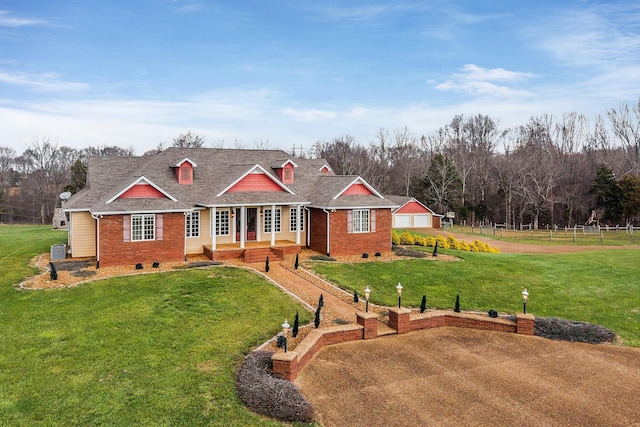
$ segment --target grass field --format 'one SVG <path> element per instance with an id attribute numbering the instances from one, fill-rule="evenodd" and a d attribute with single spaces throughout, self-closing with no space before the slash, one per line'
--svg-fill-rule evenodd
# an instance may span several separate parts
<path id="1" fill-rule="evenodd" d="M 632 233 L 627 233 L 624 228 L 615 229 L 614 227 L 607 229 L 603 227 L 601 233 L 591 234 L 582 232 L 582 230 L 564 229 L 552 230 L 519 230 L 484 227 L 475 227 L 454 225 L 453 227 L 446 230 L 442 230 L 444 235 L 448 231 L 466 234 L 477 237 L 488 237 L 499 240 L 533 244 L 556 245 L 561 244 L 592 246 L 619 246 L 640 245 L 640 231 L 637 230 Z"/>
<path id="2" fill-rule="evenodd" d="M 382 305 L 397 305 L 396 285 L 399 281 L 403 284 L 402 306 L 420 307 L 422 295 L 427 295 L 427 307 L 453 310 L 456 296 L 460 294 L 462 310 L 486 311 L 493 309 L 506 313 L 521 312 L 523 308 L 521 293 L 526 286 L 530 294 L 527 311 L 541 317 L 556 317 L 599 324 L 613 330 L 622 337 L 627 345 L 640 347 L 640 251 L 619 249 L 614 251 L 601 251 L 567 254 L 543 255 L 495 254 L 440 250 L 441 254 L 450 254 L 459 257 L 461 261 L 447 262 L 436 262 L 417 259 L 382 263 L 365 263 L 350 265 L 326 262 L 312 263 L 313 269 L 345 289 L 361 293 L 367 285 L 372 289 L 371 301 Z"/>
<path id="3" fill-rule="evenodd" d="M 291 319 L 298 310 L 303 323 L 309 322 L 312 316 L 280 291 L 258 276 L 242 270 L 225 267 L 125 277 L 90 283 L 73 288 L 44 291 L 22 291 L 14 287 L 24 278 L 34 273 L 28 262 L 35 255 L 48 252 L 51 244 L 66 242 L 66 233 L 43 227 L 0 226 L 0 360 L 0 425 L 32 426 L 153 425 L 191 426 L 200 425 L 251 426 L 282 425 L 247 411 L 235 394 L 235 370 L 249 349 L 277 333 L 284 318 Z"/>

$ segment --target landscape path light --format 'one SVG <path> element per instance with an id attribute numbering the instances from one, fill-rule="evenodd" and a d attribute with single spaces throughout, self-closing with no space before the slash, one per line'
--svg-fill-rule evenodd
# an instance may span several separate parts
<path id="1" fill-rule="evenodd" d="M 369 299 L 371 291 L 369 287 L 368 288 L 368 284 L 364 291 L 366 302 L 366 310 L 364 311 L 368 312 L 369 303 Z"/>
<path id="2" fill-rule="evenodd" d="M 401 308 L 401 296 L 403 287 L 402 286 L 400 281 L 396 287 L 396 288 L 398 295 L 398 308 Z"/>
<path id="3" fill-rule="evenodd" d="M 526 314 L 526 306 L 528 299 L 529 294 L 526 287 L 522 293 L 523 303 L 523 313 Z"/>
<path id="4" fill-rule="evenodd" d="M 282 325 L 283 333 L 284 340 L 283 338 L 284 351 L 286 354 L 287 350 L 287 336 L 290 325 L 286 319 Z"/>

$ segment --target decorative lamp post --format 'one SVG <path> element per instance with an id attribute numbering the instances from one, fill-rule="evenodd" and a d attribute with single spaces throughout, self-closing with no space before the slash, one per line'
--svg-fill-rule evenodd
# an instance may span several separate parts
<path id="1" fill-rule="evenodd" d="M 283 333 L 283 339 L 284 351 L 286 354 L 287 350 L 287 336 L 290 325 L 286 319 L 282 325 Z"/>
<path id="2" fill-rule="evenodd" d="M 526 314 L 526 306 L 529 294 L 526 287 L 522 293 L 523 301 L 523 313 Z"/>
<path id="3" fill-rule="evenodd" d="M 396 288 L 398 295 L 398 308 L 401 308 L 401 296 L 403 287 L 402 286 L 400 281 L 396 287 Z"/>
<path id="4" fill-rule="evenodd" d="M 364 291 L 366 302 L 366 310 L 364 311 L 368 312 L 369 300 L 370 295 L 371 291 L 369 287 L 367 286 Z"/>

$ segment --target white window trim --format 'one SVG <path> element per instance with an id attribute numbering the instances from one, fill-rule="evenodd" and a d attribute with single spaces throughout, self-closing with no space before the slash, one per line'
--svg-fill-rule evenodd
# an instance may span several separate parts
<path id="1" fill-rule="evenodd" d="M 135 214 L 131 216 L 131 242 L 150 241 L 155 240 L 156 234 L 156 219 L 155 214 Z M 140 227 L 142 238 L 136 238 L 136 227 L 134 227 L 134 221 L 137 220 L 141 221 Z M 146 232 L 146 224 L 145 224 L 148 219 L 151 219 L 152 223 L 150 229 L 151 227 L 151 237 L 147 238 L 148 234 Z"/>
<path id="2" fill-rule="evenodd" d="M 294 221 L 294 217 L 297 213 L 297 209 L 295 207 L 291 207 L 290 210 L 290 219 L 289 223 L 290 227 L 290 232 L 295 232 L 297 231 L 296 227 L 297 227 L 296 221 Z M 304 231 L 304 212 L 301 206 L 300 211 L 300 231 Z"/>
<path id="3" fill-rule="evenodd" d="M 275 210 L 275 217 L 279 219 L 279 221 L 277 221 L 277 226 L 275 230 L 275 233 L 280 233 L 282 229 L 282 218 L 281 209 L 282 208 L 278 207 Z M 267 224 L 267 211 L 270 216 L 271 212 L 271 208 L 267 208 L 263 210 L 263 232 L 266 233 L 271 233 L 271 230 L 267 230 L 266 228 Z M 271 226 L 273 227 L 273 223 L 274 221 L 272 217 L 271 222 L 272 222 Z"/>
<path id="4" fill-rule="evenodd" d="M 200 211 L 194 211 L 192 212 L 188 212 L 185 218 L 186 224 L 185 223 L 186 230 L 186 234 L 185 232 L 187 238 L 200 238 L 200 228 L 201 218 Z M 194 228 L 194 215 L 197 222 Z"/>
<path id="5" fill-rule="evenodd" d="M 211 215 L 210 224 L 210 236 L 213 236 L 214 231 L 216 233 L 216 236 L 229 236 L 231 233 L 231 215 L 229 209 L 219 209 L 221 210 L 216 209 L 215 215 Z M 217 234 L 217 233 L 220 228 L 220 224 L 217 220 L 217 216 L 221 216 L 222 213 L 227 213 L 227 234 Z M 214 225 L 215 222 L 215 227 Z"/>
<path id="6" fill-rule="evenodd" d="M 353 214 L 352 225 L 353 233 L 369 233 L 371 229 L 370 220 L 371 222 L 371 216 L 370 209 L 354 209 Z M 366 213 L 366 230 L 362 227 L 363 225 L 362 216 L 365 211 Z M 356 227 L 357 224 L 360 227 Z"/>

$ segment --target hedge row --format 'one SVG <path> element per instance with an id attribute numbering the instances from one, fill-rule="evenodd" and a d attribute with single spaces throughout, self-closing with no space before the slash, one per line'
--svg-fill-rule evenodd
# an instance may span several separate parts
<path id="1" fill-rule="evenodd" d="M 476 252 L 501 253 L 498 249 L 480 241 L 476 240 L 471 244 L 461 240 L 457 240 L 454 236 L 445 237 L 441 235 L 435 236 L 422 235 L 418 234 L 413 234 L 408 231 L 400 233 L 394 229 L 392 232 L 392 242 L 396 245 L 413 245 L 427 247 L 434 247 L 437 243 L 439 248 Z"/>

